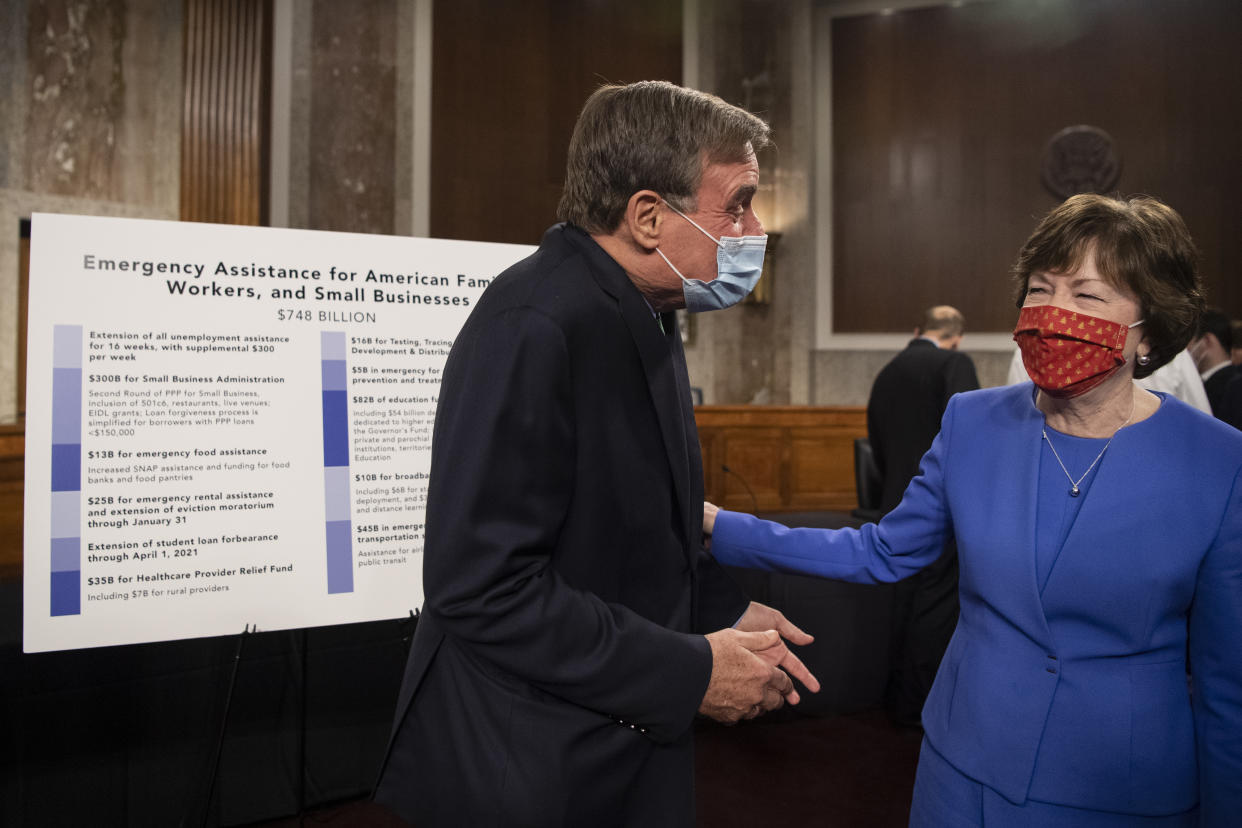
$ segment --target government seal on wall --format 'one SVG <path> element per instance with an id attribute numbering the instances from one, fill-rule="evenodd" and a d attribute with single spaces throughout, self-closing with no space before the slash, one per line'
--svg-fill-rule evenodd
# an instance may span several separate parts
<path id="1" fill-rule="evenodd" d="M 1120 178 L 1121 162 L 1112 138 L 1102 128 L 1086 125 L 1074 125 L 1061 130 L 1049 140 L 1044 150 L 1041 166 L 1041 178 L 1044 185 L 1051 193 L 1063 199 L 1079 193 L 1108 193 L 1116 187 Z"/>

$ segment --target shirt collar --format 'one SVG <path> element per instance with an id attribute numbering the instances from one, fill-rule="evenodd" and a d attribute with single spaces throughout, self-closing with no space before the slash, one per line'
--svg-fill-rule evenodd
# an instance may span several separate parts
<path id="1" fill-rule="evenodd" d="M 1221 370 L 1231 365 L 1231 361 L 1225 360 L 1213 367 L 1201 373 L 1201 379 L 1205 382 L 1212 376 Z"/>

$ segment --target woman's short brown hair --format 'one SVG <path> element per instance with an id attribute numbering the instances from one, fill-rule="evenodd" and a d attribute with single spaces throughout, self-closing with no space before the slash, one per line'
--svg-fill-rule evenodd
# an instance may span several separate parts
<path id="1" fill-rule="evenodd" d="M 1197 267 L 1198 251 L 1179 213 L 1158 200 L 1144 195 L 1122 199 L 1093 194 L 1082 194 L 1073 196 L 1048 213 L 1022 248 L 1011 271 L 1017 288 L 1016 305 L 1022 307 L 1030 276 L 1036 272 L 1063 273 L 1078 269 L 1090 249 L 1094 250 L 1096 265 L 1101 274 L 1117 287 L 1129 289 L 1139 300 L 1147 340 L 1151 347 L 1149 364 L 1135 366 L 1135 378 L 1143 378 L 1169 362 L 1193 339 L 1205 304 Z"/>
<path id="2" fill-rule="evenodd" d="M 749 152 L 761 149 L 769 141 L 769 128 L 760 118 L 715 96 L 662 81 L 644 81 L 623 86 L 608 85 L 598 88 L 586 101 L 574 129 L 569 148 L 565 183 L 557 216 L 592 233 L 610 233 L 618 227 L 631 196 L 643 188 L 654 191 L 685 212 L 693 211 L 703 169 L 707 164 L 743 161 Z"/>

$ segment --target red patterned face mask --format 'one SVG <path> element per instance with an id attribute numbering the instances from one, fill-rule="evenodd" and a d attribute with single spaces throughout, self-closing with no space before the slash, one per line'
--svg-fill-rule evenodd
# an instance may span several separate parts
<path id="1" fill-rule="evenodd" d="M 1013 339 L 1018 343 L 1025 368 L 1036 386 L 1051 396 L 1061 398 L 1075 397 L 1094 388 L 1125 363 L 1124 348 L 1129 328 L 1142 324 L 1143 319 L 1129 326 L 1050 305 L 1021 308 Z"/>

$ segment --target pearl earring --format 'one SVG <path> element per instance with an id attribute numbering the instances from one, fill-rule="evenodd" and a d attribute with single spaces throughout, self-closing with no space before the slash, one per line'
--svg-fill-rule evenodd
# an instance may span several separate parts
<path id="1" fill-rule="evenodd" d="M 1136 357 L 1137 363 L 1142 366 L 1145 366 L 1149 364 L 1151 360 L 1150 356 L 1146 354 L 1141 354 Z"/>

